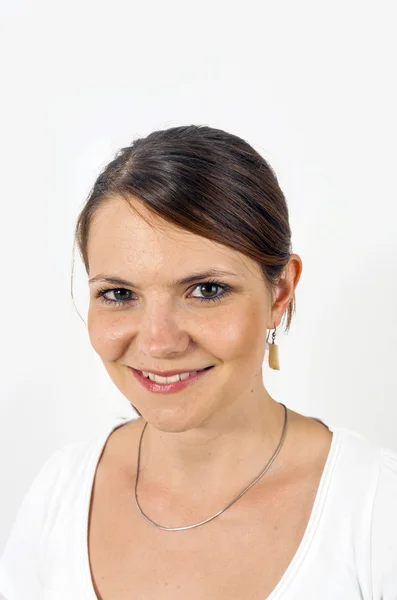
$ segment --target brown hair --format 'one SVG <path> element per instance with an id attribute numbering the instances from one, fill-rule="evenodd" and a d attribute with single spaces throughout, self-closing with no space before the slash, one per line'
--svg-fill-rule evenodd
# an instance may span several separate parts
<path id="1" fill-rule="evenodd" d="M 143 138 L 138 138 L 129 146 L 120 149 L 112 160 L 100 173 L 78 217 L 75 230 L 75 239 L 87 273 L 88 269 L 87 245 L 91 221 L 98 208 L 111 197 L 121 197 L 134 208 L 132 201 L 134 195 L 153 213 L 174 225 L 243 253 L 258 263 L 269 291 L 273 290 L 289 260 L 292 247 L 287 204 L 274 172 L 265 159 L 244 140 L 222 130 L 206 126 L 188 125 L 155 131 Z M 287 319 L 285 331 L 289 330 L 292 316 L 296 309 L 295 293 L 286 311 Z"/>

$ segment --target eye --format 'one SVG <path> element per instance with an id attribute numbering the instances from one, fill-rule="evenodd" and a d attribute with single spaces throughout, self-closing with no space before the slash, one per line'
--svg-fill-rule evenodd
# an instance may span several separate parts
<path id="1" fill-rule="evenodd" d="M 101 303 L 117 306 L 127 305 L 134 301 L 132 297 L 133 292 L 131 290 L 123 288 L 104 288 L 96 290 L 95 298 L 99 299 Z M 204 297 L 189 296 L 202 302 L 214 302 L 222 300 L 227 294 L 231 293 L 232 289 L 228 285 L 220 283 L 216 281 L 207 281 L 196 285 L 193 289 L 199 288 Z M 221 292 L 214 296 L 206 297 L 207 293 L 214 294 L 211 290 L 214 288 L 220 288 Z M 107 296 L 112 293 L 116 299 L 111 299 Z"/>
<path id="2" fill-rule="evenodd" d="M 103 288 L 98 290 L 95 294 L 95 298 L 99 299 L 103 303 L 117 306 L 124 305 L 131 301 L 129 295 L 133 294 L 130 290 L 123 288 L 115 288 L 111 289 L 107 288 Z M 114 300 L 110 299 L 105 296 L 109 294 L 113 294 L 117 298 Z M 127 297 L 125 296 L 127 292 Z"/>
<path id="3" fill-rule="evenodd" d="M 202 302 L 215 301 L 220 301 L 225 295 L 231 291 L 229 287 L 224 284 L 221 284 L 215 281 L 214 282 L 208 281 L 207 282 L 198 284 L 194 289 L 199 288 L 202 294 L 202 290 L 206 288 L 205 295 L 208 291 L 211 295 L 211 288 L 221 288 L 222 292 L 216 296 L 210 297 L 206 297 L 196 298 Z"/>

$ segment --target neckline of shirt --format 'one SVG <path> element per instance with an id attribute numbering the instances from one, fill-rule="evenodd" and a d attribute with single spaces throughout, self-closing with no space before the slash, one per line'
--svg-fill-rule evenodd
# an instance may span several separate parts
<path id="1" fill-rule="evenodd" d="M 300 543 L 293 557 L 283 575 L 270 594 L 265 600 L 277 600 L 279 594 L 285 591 L 292 582 L 309 549 L 314 536 L 317 530 L 322 514 L 340 446 L 342 434 L 345 430 L 341 428 L 334 428 L 328 427 L 333 434 L 328 454 L 320 480 L 311 512 L 306 528 Z M 80 580 L 86 600 L 98 600 L 94 587 L 89 560 L 88 533 L 88 517 L 96 468 L 105 445 L 112 432 L 119 427 L 135 419 L 129 419 L 123 418 L 106 430 L 106 436 L 98 435 L 98 442 L 90 458 L 89 470 L 90 476 L 88 484 L 85 490 L 82 515 L 80 525 L 79 548 L 77 554 Z"/>

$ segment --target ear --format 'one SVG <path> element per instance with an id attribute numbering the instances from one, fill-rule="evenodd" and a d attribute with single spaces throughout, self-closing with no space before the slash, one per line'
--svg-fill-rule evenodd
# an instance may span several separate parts
<path id="1" fill-rule="evenodd" d="M 280 324 L 282 318 L 292 299 L 301 275 L 303 266 L 301 258 L 296 254 L 291 254 L 290 260 L 285 267 L 277 285 L 275 287 L 273 291 L 273 303 L 272 305 L 270 319 L 268 323 L 268 329 L 272 329 Z"/>

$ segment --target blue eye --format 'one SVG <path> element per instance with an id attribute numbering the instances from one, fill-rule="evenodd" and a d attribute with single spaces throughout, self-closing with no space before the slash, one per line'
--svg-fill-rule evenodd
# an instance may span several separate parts
<path id="1" fill-rule="evenodd" d="M 123 288 L 104 288 L 96 290 L 95 297 L 103 303 L 115 306 L 124 306 L 134 301 L 131 297 L 133 293 L 131 290 Z M 195 286 L 194 289 L 199 288 L 212 288 L 217 287 L 223 290 L 218 295 L 211 297 L 200 297 L 192 296 L 201 302 L 216 302 L 221 300 L 232 291 L 230 287 L 225 284 L 222 284 L 216 281 L 206 281 Z M 112 293 L 117 299 L 112 300 L 105 296 Z"/>

